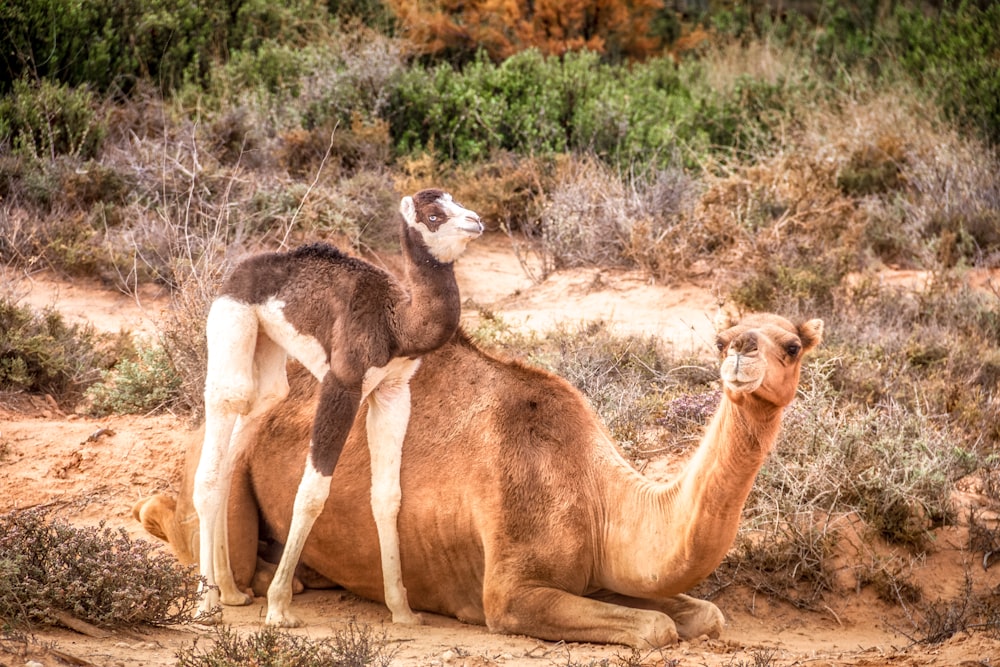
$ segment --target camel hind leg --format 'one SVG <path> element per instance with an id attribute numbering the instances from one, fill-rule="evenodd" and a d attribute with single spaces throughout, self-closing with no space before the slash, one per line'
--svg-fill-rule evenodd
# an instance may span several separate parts
<path id="1" fill-rule="evenodd" d="M 367 393 L 368 409 L 366 426 L 371 458 L 371 503 L 379 539 L 385 601 L 394 623 L 421 624 L 423 619 L 411 610 L 402 578 L 398 526 L 397 522 L 401 501 L 400 474 L 402 449 L 411 411 L 411 399 L 409 381 L 419 364 L 419 360 L 397 358 L 381 369 L 373 369 L 366 378 L 366 386 L 372 379 L 372 374 L 385 376 Z"/>
<path id="2" fill-rule="evenodd" d="M 195 476 L 193 499 L 199 519 L 199 567 L 204 580 L 204 592 L 198 614 L 206 620 L 218 620 L 214 613 L 220 601 L 228 605 L 246 605 L 252 600 L 235 585 L 229 561 L 227 512 L 225 508 L 229 495 L 234 457 L 242 446 L 247 426 L 288 393 L 284 351 L 265 336 L 258 336 L 258 318 L 253 306 L 221 296 L 212 304 L 206 326 L 208 345 L 205 397 L 205 437 Z"/>

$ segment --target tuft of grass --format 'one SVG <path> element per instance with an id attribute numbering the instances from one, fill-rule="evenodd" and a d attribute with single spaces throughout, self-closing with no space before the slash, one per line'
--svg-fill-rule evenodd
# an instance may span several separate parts
<path id="1" fill-rule="evenodd" d="M 922 600 L 923 596 L 923 590 L 912 573 L 913 560 L 905 561 L 898 557 L 875 557 L 872 563 L 860 569 L 856 574 L 858 587 L 870 586 L 879 599 L 887 603 L 904 606 L 914 604 Z"/>
<path id="2" fill-rule="evenodd" d="M 761 648 L 759 649 L 751 649 L 749 659 L 734 656 L 726 663 L 725 667 L 776 667 L 777 650 L 769 648 Z"/>
<path id="3" fill-rule="evenodd" d="M 745 530 L 738 538 L 733 550 L 714 577 L 719 580 L 745 585 L 757 593 L 763 593 L 773 598 L 783 600 L 798 608 L 816 610 L 821 608 L 824 593 L 836 590 L 832 560 L 839 532 L 828 523 L 818 523 L 813 516 L 803 513 L 781 521 L 772 521 L 763 531 L 751 533 Z"/>
<path id="4" fill-rule="evenodd" d="M 389 667 L 396 652 L 388 648 L 385 636 L 377 636 L 368 625 L 359 625 L 352 619 L 348 626 L 328 639 L 312 639 L 295 635 L 270 627 L 266 627 L 242 637 L 225 625 L 214 631 L 211 647 L 200 649 L 196 638 L 193 647 L 180 649 L 176 655 L 178 667 L 242 667 L 247 664 L 261 667 Z"/>
<path id="5" fill-rule="evenodd" d="M 129 627 L 141 624 L 174 625 L 190 622 L 197 607 L 199 578 L 193 569 L 180 567 L 174 558 L 146 541 L 130 539 L 123 529 L 114 530 L 103 527 L 78 528 L 52 517 L 46 507 L 0 514 L 0 617 L 15 625 L 57 624 L 63 615 L 104 627 Z"/>

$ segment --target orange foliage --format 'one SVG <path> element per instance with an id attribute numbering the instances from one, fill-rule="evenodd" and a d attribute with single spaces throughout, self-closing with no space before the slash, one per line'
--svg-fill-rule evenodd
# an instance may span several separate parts
<path id="1" fill-rule="evenodd" d="M 638 59 L 659 51 L 663 45 L 658 37 L 650 34 L 650 26 L 657 12 L 664 10 L 662 0 L 386 0 L 399 19 L 406 34 L 421 53 L 437 57 L 467 56 L 482 48 L 493 60 L 498 61 L 526 48 L 537 48 L 545 55 L 560 55 L 570 51 L 588 49 L 617 58 Z"/>

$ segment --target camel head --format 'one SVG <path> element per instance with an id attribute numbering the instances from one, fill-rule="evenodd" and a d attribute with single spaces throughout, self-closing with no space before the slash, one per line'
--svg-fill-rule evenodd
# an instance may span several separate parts
<path id="1" fill-rule="evenodd" d="M 478 214 L 456 203 L 450 194 L 438 189 L 425 189 L 412 196 L 406 196 L 401 200 L 400 211 L 406 223 L 408 232 L 416 232 L 432 256 L 438 261 L 445 264 L 453 262 L 463 253 L 469 241 L 481 235 L 484 227 Z"/>
<path id="2" fill-rule="evenodd" d="M 824 321 L 815 319 L 796 325 L 782 317 L 770 314 L 752 314 L 735 323 L 723 321 L 718 328 L 716 344 L 723 362 L 720 371 L 724 393 L 734 404 L 742 404 L 749 396 L 780 409 L 790 404 L 795 397 L 803 355 L 821 342 Z"/>

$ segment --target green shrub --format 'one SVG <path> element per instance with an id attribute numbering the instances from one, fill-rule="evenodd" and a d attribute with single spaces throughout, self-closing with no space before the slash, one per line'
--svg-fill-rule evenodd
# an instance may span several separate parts
<path id="1" fill-rule="evenodd" d="M 200 78 L 214 57 L 224 53 L 229 6 L 221 1 L 192 3 L 175 0 L 155 0 L 151 2 L 100 0 L 82 3 L 65 0 L 13 0 L 3 4 L 0 13 L 9 47 L 3 51 L 2 62 L 12 81 L 26 76 L 77 86 L 87 84 L 102 92 L 117 89 L 129 92 L 140 77 L 155 82 L 164 90 L 171 91 L 187 77 Z M 8 91 L 0 82 L 0 94 Z"/>
<path id="2" fill-rule="evenodd" d="M 164 348 L 156 345 L 140 348 L 136 358 L 124 358 L 118 361 L 112 369 L 100 372 L 101 378 L 86 390 L 85 395 L 91 402 L 89 412 L 96 416 L 111 414 L 141 414 L 167 409 L 177 402 L 177 397 L 181 384 L 181 379 L 177 374 Z"/>
<path id="3" fill-rule="evenodd" d="M 56 624 L 60 613 L 104 627 L 128 627 L 140 624 L 173 625 L 190 622 L 197 606 L 199 578 L 193 569 L 180 567 L 174 558 L 146 542 L 129 538 L 124 529 L 113 530 L 103 527 L 78 528 L 50 517 L 47 509 L 32 509 L 0 515 L 0 617 L 14 624 Z"/>
<path id="4" fill-rule="evenodd" d="M 123 341 L 119 338 L 96 333 L 92 328 L 67 324 L 59 313 L 53 310 L 36 311 L 29 307 L 19 305 L 9 297 L 0 299 L 0 389 L 51 394 L 58 398 L 74 395 L 97 379 L 97 369 L 111 366 Z"/>
<path id="5" fill-rule="evenodd" d="M 42 80 L 34 84 L 25 79 L 18 79 L 13 84 L 12 94 L 0 98 L 0 145 L 8 144 L 17 152 L 52 160 L 61 155 L 69 155 L 85 159 L 95 158 L 106 133 L 105 121 L 98 116 L 98 106 L 95 96 L 85 88 Z"/>
<path id="6" fill-rule="evenodd" d="M 997 62 L 997 54 L 1000 49 L 1000 3 L 986 3 L 982 8 L 971 2 L 962 2 L 955 5 L 945 4 L 939 11 L 932 14 L 899 5 L 895 14 L 899 30 L 892 45 L 904 70 L 916 78 L 939 102 L 952 117 L 976 128 L 994 143 L 1000 142 L 1000 69 Z"/>

